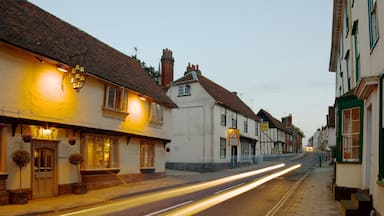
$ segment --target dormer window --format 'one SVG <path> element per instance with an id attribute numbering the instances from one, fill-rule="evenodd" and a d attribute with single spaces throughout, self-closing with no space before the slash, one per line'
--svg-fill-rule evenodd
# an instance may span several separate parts
<path id="1" fill-rule="evenodd" d="M 105 99 L 104 108 L 108 110 L 110 110 L 124 113 L 128 113 L 128 92 L 125 88 L 109 85 L 106 86 Z"/>
<path id="2" fill-rule="evenodd" d="M 178 94 L 179 98 L 181 96 L 190 96 L 191 94 L 191 88 L 190 84 L 186 84 L 182 85 L 179 85 L 178 88 Z"/>

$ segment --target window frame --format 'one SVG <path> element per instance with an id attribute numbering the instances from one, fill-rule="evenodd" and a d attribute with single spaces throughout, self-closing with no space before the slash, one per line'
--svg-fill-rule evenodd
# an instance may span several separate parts
<path id="1" fill-rule="evenodd" d="M 82 168 L 85 170 L 96 170 L 115 169 L 119 169 L 119 138 L 115 136 L 104 135 L 94 134 L 84 134 L 82 138 L 81 146 L 81 150 L 84 156 L 84 163 L 82 163 Z M 110 139 L 110 144 L 108 152 L 109 156 L 107 165 L 106 166 L 104 158 L 106 151 L 105 152 L 106 139 Z M 103 157 L 103 164 L 98 166 L 97 161 L 97 153 L 102 153 Z M 101 140 L 102 145 L 101 147 L 102 149 L 97 150 L 100 144 L 99 140 Z M 93 145 L 91 150 L 90 145 Z M 89 154 L 92 153 L 92 156 Z M 92 143 L 89 142 L 92 141 Z M 92 160 L 92 162 L 89 161 Z"/>
<path id="2" fill-rule="evenodd" d="M 377 1 L 375 0 L 368 0 L 368 13 L 369 31 L 369 38 L 370 46 L 371 50 L 373 50 L 380 36 L 379 33 L 378 16 L 377 11 Z"/>
<path id="3" fill-rule="evenodd" d="M 151 102 L 151 123 L 162 124 L 164 123 L 164 115 L 163 106 L 155 102 Z"/>
<path id="4" fill-rule="evenodd" d="M 360 128 L 361 123 L 360 120 L 360 108 L 358 107 L 350 107 L 352 108 L 347 108 L 342 110 L 342 120 L 341 125 L 342 128 L 341 133 L 343 141 L 342 144 L 342 158 L 343 162 L 358 162 L 360 159 L 360 151 L 361 153 L 360 147 L 361 149 L 360 133 L 361 129 Z M 358 120 L 354 119 L 353 112 L 354 114 L 354 110 L 358 110 Z M 359 149 L 357 151 L 359 152 L 357 157 L 354 157 L 353 153 L 355 148 Z M 358 122 L 358 131 L 354 131 L 354 123 Z M 354 137 L 358 138 L 357 143 L 358 141 L 357 146 L 355 142 Z M 347 115 L 351 116 L 348 120 L 345 116 Z M 350 156 L 346 159 L 347 152 Z"/>
<path id="5" fill-rule="evenodd" d="M 155 168 L 155 145 L 153 142 L 145 140 L 141 140 L 140 145 L 140 168 L 141 170 L 145 169 L 149 169 L 154 170 Z M 147 153 L 149 154 L 146 154 Z"/>
<path id="6" fill-rule="evenodd" d="M 226 126 L 227 122 L 227 112 L 226 108 L 221 108 L 220 119 L 220 123 L 222 126 Z"/>
<path id="7" fill-rule="evenodd" d="M 104 109 L 117 112 L 122 113 L 128 114 L 128 90 L 123 87 L 116 86 L 110 85 L 106 85 L 105 90 L 105 92 Z M 113 90 L 113 95 L 111 95 L 111 90 Z M 113 96 L 113 98 L 111 101 L 111 96 Z M 109 103 L 113 102 L 112 103 L 112 104 Z"/>
<path id="8" fill-rule="evenodd" d="M 244 123 L 244 129 L 243 127 L 244 133 L 248 133 L 248 118 L 245 118 Z"/>
<path id="9" fill-rule="evenodd" d="M 233 128 L 237 129 L 237 121 L 238 117 L 237 119 L 237 113 L 235 112 L 233 112 L 231 118 L 231 128 Z"/>
<path id="10" fill-rule="evenodd" d="M 259 136 L 259 122 L 257 121 L 255 121 L 255 136 Z"/>
<path id="11" fill-rule="evenodd" d="M 226 153 L 227 139 L 222 137 L 220 137 L 220 156 L 219 154 L 220 159 L 226 159 Z"/>
<path id="12" fill-rule="evenodd" d="M 180 84 L 182 85 L 178 85 L 178 97 L 187 96 L 191 96 L 191 85 L 189 84 Z"/>

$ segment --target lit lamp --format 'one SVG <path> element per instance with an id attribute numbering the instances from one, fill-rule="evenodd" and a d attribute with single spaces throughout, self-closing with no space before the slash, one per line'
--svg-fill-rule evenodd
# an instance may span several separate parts
<path id="1" fill-rule="evenodd" d="M 70 81 L 72 85 L 73 89 L 75 89 L 78 93 L 80 90 L 83 86 L 85 81 L 86 75 L 84 68 L 85 67 L 79 66 L 81 65 L 76 65 L 73 69 L 72 67 L 72 71 L 70 75 Z"/>

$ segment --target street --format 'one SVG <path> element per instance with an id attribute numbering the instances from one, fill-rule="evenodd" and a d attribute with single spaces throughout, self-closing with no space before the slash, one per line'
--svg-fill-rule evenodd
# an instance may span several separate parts
<path id="1" fill-rule="evenodd" d="M 254 172 L 241 174 L 206 182 L 149 193 L 133 196 L 104 203 L 100 205 L 90 207 L 86 209 L 77 209 L 70 212 L 61 212 L 56 215 L 157 215 L 161 214 L 166 215 L 184 215 L 191 214 L 188 209 L 194 209 L 192 214 L 203 215 L 211 215 L 215 214 L 224 215 L 266 215 L 280 200 L 284 195 L 311 167 L 319 165 L 319 154 L 315 152 L 313 153 L 308 153 L 303 157 L 286 163 L 285 166 L 279 165 L 258 174 Z M 297 164 L 301 164 L 301 168 L 296 168 L 288 173 L 275 178 L 253 188 L 251 185 L 265 177 L 284 170 Z M 214 199 L 221 199 L 220 203 L 216 203 L 212 205 L 203 203 L 212 203 Z M 242 189 L 240 193 L 235 192 Z M 223 198 L 218 198 L 221 194 Z M 238 193 L 232 196 L 234 193 Z"/>

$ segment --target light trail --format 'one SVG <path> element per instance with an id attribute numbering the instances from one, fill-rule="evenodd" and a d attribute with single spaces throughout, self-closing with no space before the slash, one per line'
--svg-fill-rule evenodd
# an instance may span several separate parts
<path id="1" fill-rule="evenodd" d="M 191 193 L 211 187 L 216 186 L 233 181 L 252 176 L 280 168 L 286 165 L 284 163 L 260 169 L 234 175 L 202 183 L 162 191 L 140 195 L 124 199 L 100 206 L 69 213 L 61 215 L 63 216 L 82 215 L 102 215 L 131 208 L 138 206 L 165 199 L 179 196 Z"/>
<path id="2" fill-rule="evenodd" d="M 273 179 L 283 175 L 296 169 L 301 167 L 301 163 L 291 167 L 283 170 L 261 178 L 250 183 L 235 189 L 219 194 L 215 195 L 180 208 L 166 213 L 164 215 L 180 216 L 189 215 L 193 215 L 213 206 L 225 201 L 239 195 L 251 190 Z"/>
<path id="3" fill-rule="evenodd" d="M 159 215 L 161 213 L 177 208 L 188 204 L 194 201 L 192 200 L 185 202 L 169 207 L 155 212 L 153 212 L 144 216 L 150 216 Z"/>
<path id="4" fill-rule="evenodd" d="M 234 185 L 230 187 L 226 188 L 222 190 L 216 191 L 215 194 L 217 194 L 221 193 L 225 191 L 227 191 L 234 188 L 238 187 L 246 183 L 239 183 L 241 184 Z"/>

